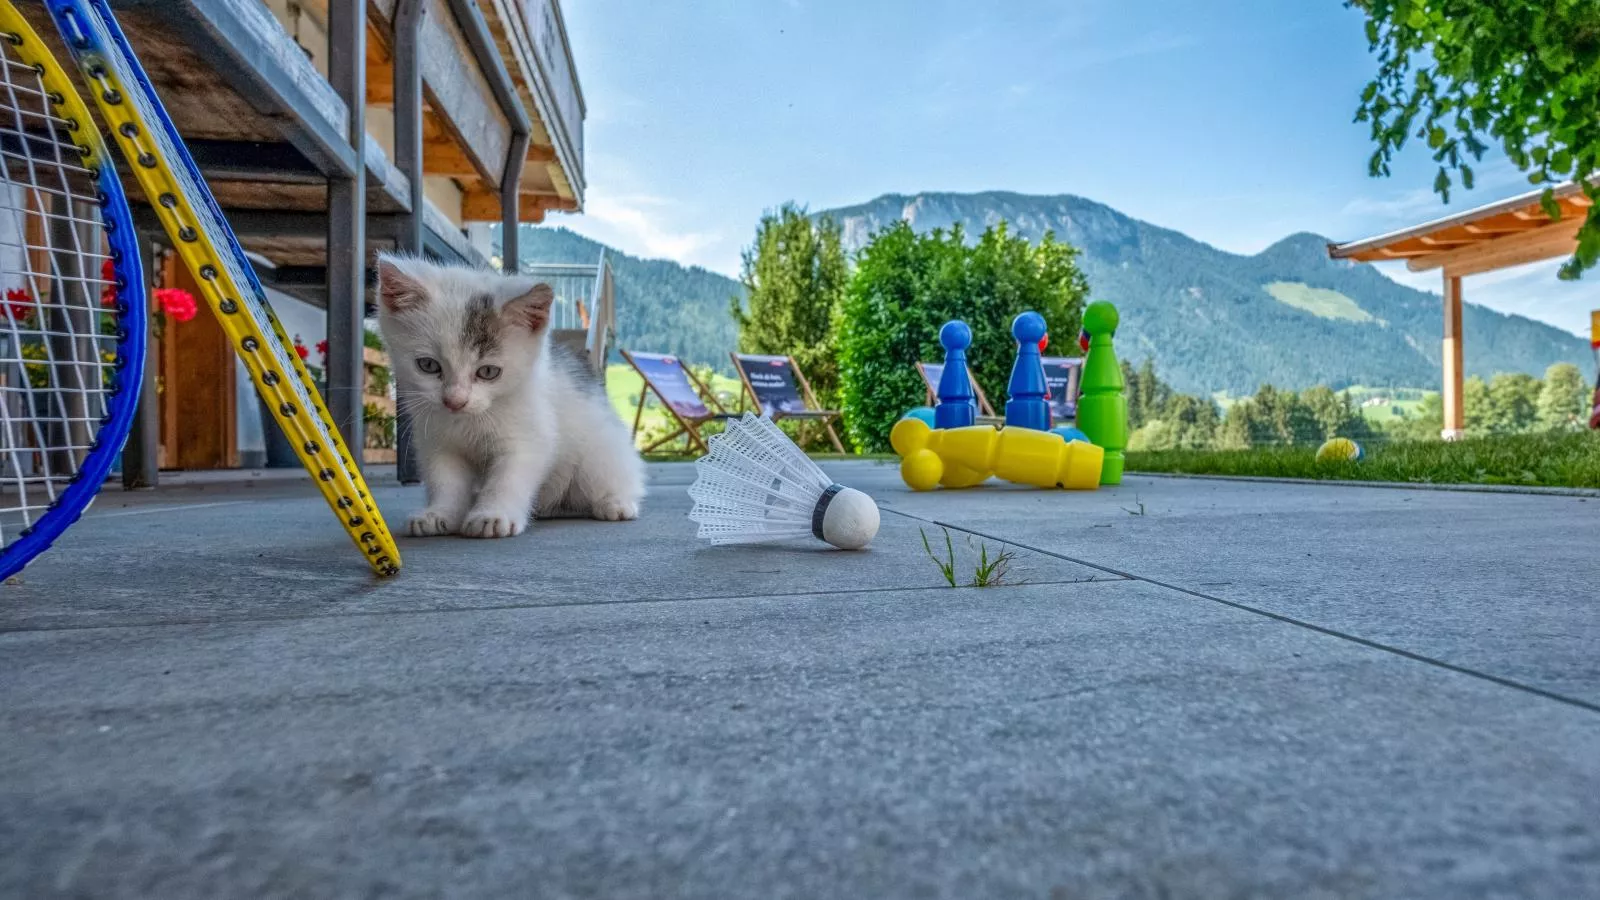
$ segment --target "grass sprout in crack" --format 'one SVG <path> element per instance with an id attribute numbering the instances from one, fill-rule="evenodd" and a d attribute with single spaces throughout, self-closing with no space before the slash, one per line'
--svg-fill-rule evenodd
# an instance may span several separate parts
<path id="1" fill-rule="evenodd" d="M 980 541 L 975 543 L 970 536 L 965 540 L 970 550 L 975 550 L 977 559 L 968 563 L 971 568 L 971 581 L 962 582 L 968 569 L 959 563 L 949 528 L 941 527 L 944 539 L 944 556 L 939 555 L 924 529 L 918 528 L 925 551 L 938 569 L 942 577 L 950 587 L 992 587 L 1004 584 L 1021 584 L 1008 580 L 1011 567 L 1018 557 L 1017 552 L 1001 547 L 992 551 L 987 543 Z"/>

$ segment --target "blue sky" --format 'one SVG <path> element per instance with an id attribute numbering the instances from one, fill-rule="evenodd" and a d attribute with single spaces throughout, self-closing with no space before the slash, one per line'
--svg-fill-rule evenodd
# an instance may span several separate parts
<path id="1" fill-rule="evenodd" d="M 888 192 L 1008 190 L 1081 195 L 1232 252 L 1253 253 L 1298 230 L 1342 240 L 1360 238 L 1531 189 L 1501 158 L 1483 161 L 1476 191 L 1460 193 L 1446 209 L 1429 189 L 1434 171 L 1424 147 L 1410 148 L 1387 180 L 1366 177 L 1370 145 L 1365 126 L 1351 122 L 1357 96 L 1373 69 L 1358 16 L 1337 0 L 1010 0 L 988 3 L 946 0 L 579 0 L 562 5 L 587 102 L 587 212 L 548 219 L 639 256 L 664 257 L 733 275 L 761 211 L 792 199 L 817 209 L 858 203 Z M 1466 299 L 1587 334 L 1589 309 L 1600 308 L 1600 273 L 1577 285 L 1557 282 L 1554 262 L 1468 280 Z M 1437 276 L 1384 267 L 1396 279 L 1437 292 Z"/>

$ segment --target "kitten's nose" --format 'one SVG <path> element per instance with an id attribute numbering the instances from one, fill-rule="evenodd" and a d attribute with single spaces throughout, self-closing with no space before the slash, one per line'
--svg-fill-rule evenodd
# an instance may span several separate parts
<path id="1" fill-rule="evenodd" d="M 458 412 L 462 410 L 466 407 L 468 402 L 466 398 L 457 399 L 447 396 L 441 399 L 444 406 L 452 412 Z"/>

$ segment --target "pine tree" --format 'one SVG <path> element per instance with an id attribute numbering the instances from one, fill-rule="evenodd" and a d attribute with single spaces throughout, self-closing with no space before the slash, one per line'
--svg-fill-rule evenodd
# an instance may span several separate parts
<path id="1" fill-rule="evenodd" d="M 832 318 L 849 278 L 849 261 L 843 249 L 840 228 L 830 217 L 813 222 L 804 208 L 788 202 L 776 212 L 765 213 L 758 225 L 754 243 L 742 253 L 741 280 L 748 298 L 742 305 L 738 296 L 731 299 L 731 311 L 739 330 L 740 352 L 794 356 L 822 405 L 833 406 L 837 400 L 838 370 L 832 343 Z"/>

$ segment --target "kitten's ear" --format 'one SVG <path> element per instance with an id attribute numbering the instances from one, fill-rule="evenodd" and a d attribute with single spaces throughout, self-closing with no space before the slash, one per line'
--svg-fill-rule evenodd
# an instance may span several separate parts
<path id="1" fill-rule="evenodd" d="M 391 259 L 380 257 L 377 266 L 379 300 L 384 309 L 392 313 L 401 313 L 418 308 L 425 304 L 428 298 L 425 290 L 417 280 L 405 272 Z"/>
<path id="2" fill-rule="evenodd" d="M 507 302 L 502 310 L 502 315 L 506 321 L 535 332 L 542 330 L 548 324 L 554 299 L 553 289 L 546 283 L 535 284 L 529 291 Z"/>

